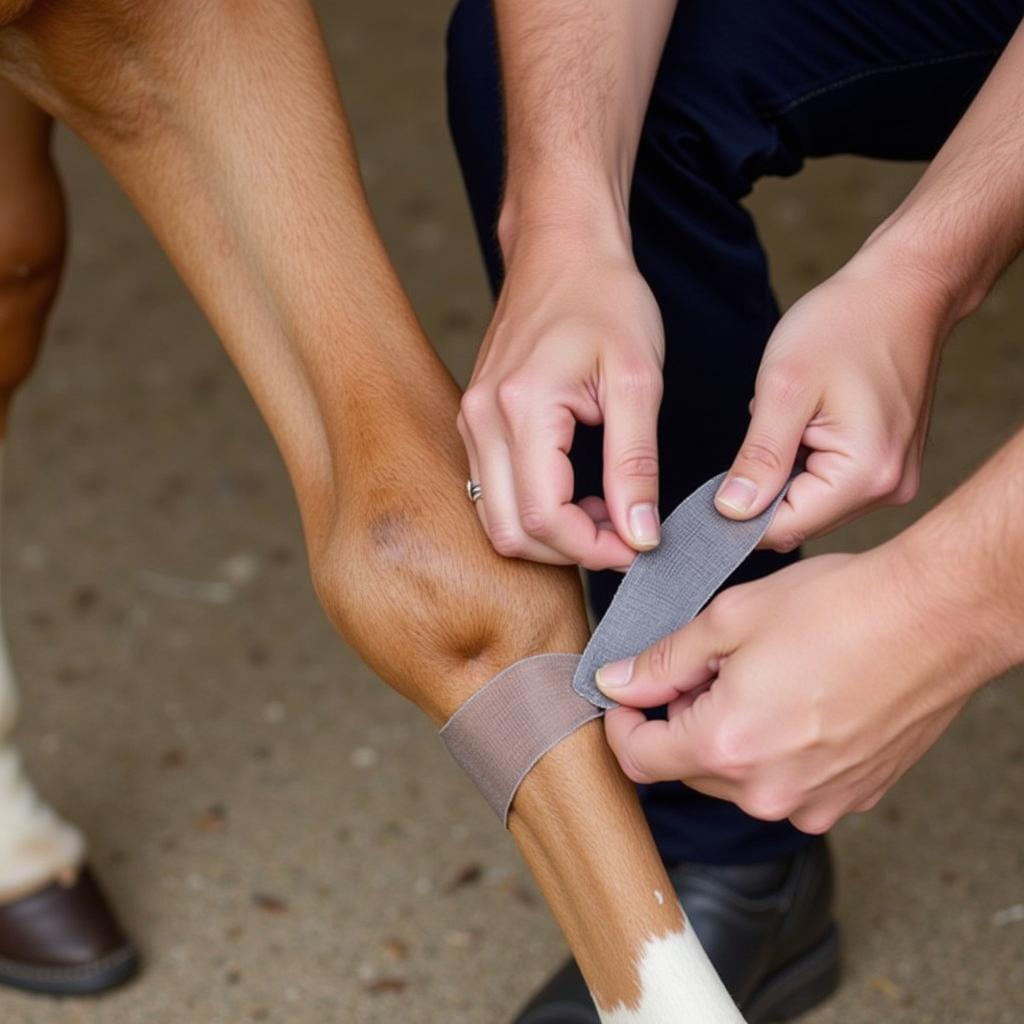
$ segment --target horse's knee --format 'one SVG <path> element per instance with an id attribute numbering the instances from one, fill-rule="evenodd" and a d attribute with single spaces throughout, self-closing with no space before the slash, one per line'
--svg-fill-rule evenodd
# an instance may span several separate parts
<path id="1" fill-rule="evenodd" d="M 40 345 L 45 321 L 57 293 L 64 260 L 65 234 L 63 199 L 56 173 L 48 162 L 36 164 L 31 172 L 26 165 L 22 174 L 14 173 L 10 162 L 0 172 L 0 404 L 4 403 L 31 370 Z"/>
<path id="2" fill-rule="evenodd" d="M 59 182 L 53 167 L 39 167 L 37 175 L 24 177 L 20 184 L 8 187 L 5 181 L 10 176 L 0 171 L 0 287 L 5 304 L 32 304 L 51 299 L 63 266 L 65 246 L 65 230 L 63 201 Z"/>

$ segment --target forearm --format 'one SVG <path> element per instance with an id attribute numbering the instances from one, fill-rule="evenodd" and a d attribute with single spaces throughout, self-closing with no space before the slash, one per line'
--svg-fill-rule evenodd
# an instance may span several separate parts
<path id="1" fill-rule="evenodd" d="M 868 241 L 879 244 L 892 254 L 893 270 L 920 279 L 942 297 L 952 320 L 961 319 L 977 307 L 1007 265 L 1016 257 L 1024 244 L 1024 28 L 1019 28 L 973 103 L 909 196 Z"/>
<path id="2" fill-rule="evenodd" d="M 495 0 L 502 61 L 507 125 L 507 182 L 499 233 L 508 247 L 523 226 L 558 226 L 599 216 L 621 235 L 627 234 L 628 199 L 639 138 L 652 87 L 677 0 Z"/>
<path id="3" fill-rule="evenodd" d="M 923 628 L 919 640 L 924 648 L 941 652 L 950 668 L 951 684 L 959 687 L 964 697 L 1012 666 L 1024 663 L 1024 518 L 1024 428 L 1019 432 L 966 483 L 886 547 L 905 569 L 904 598 L 918 608 Z"/>

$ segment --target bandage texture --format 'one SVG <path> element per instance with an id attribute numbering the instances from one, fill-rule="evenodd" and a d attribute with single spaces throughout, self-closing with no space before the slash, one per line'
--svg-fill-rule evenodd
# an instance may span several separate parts
<path id="1" fill-rule="evenodd" d="M 578 694 L 604 710 L 618 706 L 596 687 L 595 672 L 605 664 L 638 654 L 691 620 L 754 549 L 762 537 L 786 491 L 785 487 L 765 512 L 748 522 L 726 519 L 715 509 L 713 498 L 725 476 L 724 472 L 703 485 L 679 505 L 663 523 L 661 541 L 657 549 L 639 554 L 621 582 L 608 609 L 593 634 L 576 669 L 573 685 Z"/>
<path id="2" fill-rule="evenodd" d="M 489 804 L 506 825 L 512 800 L 522 780 L 545 753 L 585 723 L 600 716 L 601 710 L 573 691 L 572 680 L 580 655 L 562 653 L 534 655 L 517 662 L 497 675 L 456 711 L 441 730 L 440 735 L 448 750 L 481 792 Z"/>

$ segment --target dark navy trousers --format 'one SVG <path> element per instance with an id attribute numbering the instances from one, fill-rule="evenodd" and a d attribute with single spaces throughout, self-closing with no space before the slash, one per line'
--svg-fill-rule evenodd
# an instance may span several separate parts
<path id="1" fill-rule="evenodd" d="M 807 158 L 844 153 L 905 160 L 930 159 L 941 146 L 982 84 L 1024 14 L 1022 0 L 682 0 L 659 69 L 639 148 L 629 210 L 636 261 L 660 304 L 666 335 L 665 389 L 659 429 L 662 512 L 667 513 L 698 484 L 729 466 L 744 435 L 758 362 L 779 314 L 755 225 L 740 201 L 760 177 L 793 175 Z M 460 0 L 449 28 L 449 118 L 491 283 L 498 290 L 503 271 L 495 234 L 502 182 L 503 124 L 495 32 L 490 0 Z M 796 850 L 808 839 L 787 822 L 758 822 L 734 806 L 672 783 L 640 787 L 641 798 L 661 853 L 668 862 L 740 863 L 771 859 Z M 596 429 L 581 429 L 573 453 L 580 495 L 601 493 L 600 436 Z M 732 580 L 736 582 L 776 571 L 796 557 L 757 552 Z M 599 572 L 589 578 L 590 597 L 597 615 L 605 611 L 619 577 Z"/>

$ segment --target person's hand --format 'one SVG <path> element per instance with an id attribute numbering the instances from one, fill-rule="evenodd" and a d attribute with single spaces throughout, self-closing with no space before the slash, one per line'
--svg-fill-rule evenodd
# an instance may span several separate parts
<path id="1" fill-rule="evenodd" d="M 557 564 L 577 563 L 589 569 L 625 568 L 638 551 L 654 547 L 660 539 L 656 426 L 662 390 L 663 332 L 657 304 L 626 246 L 565 231 L 521 236 L 507 257 L 507 277 L 457 421 L 468 452 L 472 479 L 480 483 L 483 497 L 476 505 L 491 543 L 501 554 Z M 590 496 L 573 504 L 574 477 L 568 455 L 577 423 L 604 424 L 604 497 Z"/>
<path id="2" fill-rule="evenodd" d="M 800 451 L 805 455 L 804 470 L 795 478 L 760 546 L 785 552 L 875 507 L 909 502 L 916 494 L 940 346 L 952 326 L 947 293 L 939 281 L 881 251 L 885 246 L 869 243 L 852 261 L 794 305 L 777 326 L 768 343 L 757 377 L 749 429 L 726 479 L 715 498 L 718 510 L 728 518 L 747 519 L 764 510 L 786 482 Z"/>
<path id="3" fill-rule="evenodd" d="M 835 555 L 813 558 L 758 581 L 726 590 L 689 624 L 635 658 L 599 670 L 600 689 L 623 706 L 606 714 L 606 736 L 625 773 L 636 782 L 679 780 L 705 793 L 732 801 L 758 819 L 789 819 L 804 832 L 823 832 L 845 813 L 870 809 L 940 736 L 977 686 L 988 678 L 961 646 L 968 626 L 944 610 L 917 563 L 902 558 L 892 544 L 858 556 Z M 640 709 L 667 705 L 668 721 L 648 720 Z"/>

